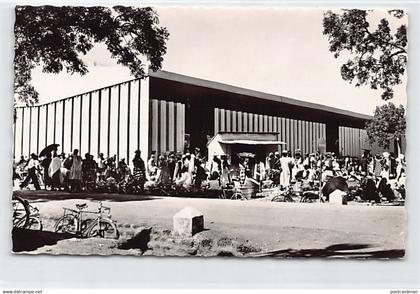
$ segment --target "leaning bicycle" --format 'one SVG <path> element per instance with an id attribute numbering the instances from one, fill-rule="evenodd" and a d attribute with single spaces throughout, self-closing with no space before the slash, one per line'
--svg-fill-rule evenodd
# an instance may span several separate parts
<path id="1" fill-rule="evenodd" d="M 29 222 L 30 210 L 30 209 L 27 202 L 22 198 L 18 196 L 13 195 L 12 199 L 13 215 L 13 227 L 26 227 Z"/>
<path id="2" fill-rule="evenodd" d="M 18 228 L 22 228 L 32 230 L 42 230 L 42 223 L 40 217 L 39 209 L 33 206 L 26 200 L 18 196 L 13 196 L 12 200 L 13 210 L 13 227 Z"/>
<path id="3" fill-rule="evenodd" d="M 54 231 L 58 233 L 67 233 L 75 235 L 79 237 L 95 237 L 111 239 L 119 239 L 119 233 L 115 221 L 111 219 L 110 208 L 102 205 L 102 202 L 99 202 L 99 206 L 97 211 L 89 211 L 85 210 L 89 206 L 85 203 L 81 204 L 76 204 L 76 209 L 64 208 L 64 215 L 57 220 L 54 227 Z"/>

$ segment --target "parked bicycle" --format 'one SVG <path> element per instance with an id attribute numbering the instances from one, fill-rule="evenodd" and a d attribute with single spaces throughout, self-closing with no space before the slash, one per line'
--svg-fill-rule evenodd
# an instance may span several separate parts
<path id="1" fill-rule="evenodd" d="M 12 197 L 13 217 L 13 227 L 22 227 L 26 226 L 29 221 L 29 219 L 30 211 L 26 201 L 25 200 L 18 196 L 14 196 Z"/>
<path id="2" fill-rule="evenodd" d="M 76 205 L 77 210 L 68 208 L 63 208 L 65 214 L 57 220 L 54 227 L 54 231 L 60 233 L 69 233 L 81 237 L 96 237 L 112 239 L 119 239 L 119 233 L 115 221 L 111 219 L 110 208 L 102 205 L 102 202 L 99 202 L 99 207 L 97 211 L 88 211 L 84 210 L 89 206 L 85 203 Z"/>
<path id="3" fill-rule="evenodd" d="M 271 201 L 274 202 L 295 202 L 295 199 L 294 201 L 293 196 L 295 196 L 295 193 L 292 186 L 289 186 L 286 190 L 282 191 L 279 190 L 279 193 L 278 193 L 273 197 Z"/>
<path id="4" fill-rule="evenodd" d="M 17 228 L 21 228 L 33 230 L 42 230 L 42 223 L 40 219 L 39 209 L 33 206 L 26 200 L 18 196 L 12 196 L 13 214 L 13 227 Z"/>

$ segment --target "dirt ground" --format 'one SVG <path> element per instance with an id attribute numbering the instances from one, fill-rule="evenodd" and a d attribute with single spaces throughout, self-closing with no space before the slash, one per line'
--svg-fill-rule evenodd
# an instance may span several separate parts
<path id="1" fill-rule="evenodd" d="M 276 203 L 260 201 L 240 201 L 226 200 L 103 194 L 74 194 L 24 191 L 18 193 L 33 205 L 39 208 L 44 228 L 42 232 L 15 230 L 13 234 L 14 251 L 18 253 L 41 254 L 73 254 L 80 255 L 95 254 L 100 255 L 119 254 L 123 255 L 188 256 L 234 256 L 259 257 L 268 256 L 286 258 L 399 258 L 405 255 L 404 245 L 405 207 L 380 207 L 361 205 L 353 205 L 341 206 L 317 203 Z M 54 223 L 63 213 L 62 207 L 74 208 L 76 203 L 87 203 L 90 209 L 96 209 L 99 201 L 111 208 L 112 218 L 117 221 L 121 237 L 117 240 L 107 240 L 94 238 L 84 239 L 61 235 L 52 232 Z M 203 213 L 205 221 L 205 230 L 189 238 L 179 238 L 172 234 L 172 216 L 186 206 L 192 206 Z"/>

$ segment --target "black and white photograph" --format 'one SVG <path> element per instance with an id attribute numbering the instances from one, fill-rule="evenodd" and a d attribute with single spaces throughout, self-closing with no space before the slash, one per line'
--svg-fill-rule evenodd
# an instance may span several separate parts
<path id="1" fill-rule="evenodd" d="M 403 259 L 406 254 L 406 135 L 408 39 L 408 13 L 402 9 L 283 8 L 180 6 L 22 6 L 15 6 L 13 155 L 12 238 L 12 254 L 162 256 L 299 259 Z"/>

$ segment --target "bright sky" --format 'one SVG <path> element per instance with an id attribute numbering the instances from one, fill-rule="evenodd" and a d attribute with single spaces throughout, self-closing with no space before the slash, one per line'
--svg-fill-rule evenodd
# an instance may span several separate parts
<path id="1" fill-rule="evenodd" d="M 167 28 L 170 34 L 162 69 L 168 71 L 251 89 L 367 114 L 372 114 L 375 107 L 383 102 L 380 98 L 381 92 L 372 90 L 367 86 L 357 88 L 341 79 L 340 68 L 345 58 L 335 59 L 328 49 L 327 39 L 322 33 L 322 20 L 324 11 L 320 10 L 253 9 L 223 8 L 168 8 L 157 8 L 161 24 Z M 89 65 L 90 73 L 82 77 L 63 73 L 56 75 L 43 73 L 38 68 L 33 75 L 33 83 L 40 94 L 40 103 L 43 103 L 85 92 L 132 78 L 128 70 L 116 64 L 104 46 L 96 46 L 84 59 Z M 406 105 L 406 83 L 395 88 L 393 103 Z M 375 11 L 371 19 L 372 25 L 381 17 L 392 19 L 385 11 Z"/>

